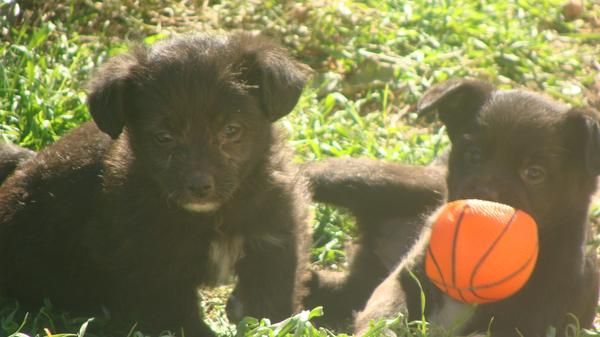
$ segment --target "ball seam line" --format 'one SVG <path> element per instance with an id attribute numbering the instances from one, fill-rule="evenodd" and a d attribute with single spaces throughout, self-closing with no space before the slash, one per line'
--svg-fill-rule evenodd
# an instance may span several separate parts
<path id="1" fill-rule="evenodd" d="M 491 288 L 500 284 L 516 276 L 525 270 L 529 264 L 533 262 L 533 256 L 531 256 L 524 264 L 511 274 L 495 282 L 475 287 L 464 288 L 460 289 L 456 287 L 448 287 L 448 285 L 444 283 L 443 284 L 436 280 L 432 279 L 430 280 L 439 287 L 443 286 L 448 290 L 452 289 L 461 294 L 461 291 L 466 291 L 471 292 L 472 295 L 484 301 L 489 302 L 501 300 L 505 298 L 486 297 L 476 293 L 477 291 L 482 289 Z M 483 301 L 478 303 L 484 303 Z"/>
<path id="2" fill-rule="evenodd" d="M 536 254 L 532 254 L 523 265 L 522 265 L 515 271 L 501 279 L 498 280 L 491 283 L 480 285 L 476 287 L 473 288 L 473 290 L 476 290 L 490 288 L 507 281 L 508 280 L 516 276 L 526 269 L 532 262 L 533 260 L 533 256 Z"/>
<path id="3" fill-rule="evenodd" d="M 489 256 L 503 236 L 508 232 L 508 230 L 513 223 L 516 217 L 518 211 L 515 209 L 510 219 L 505 225 L 503 229 L 492 243 L 488 248 L 486 252 L 484 253 L 476 264 L 471 274 L 471 277 L 469 283 L 469 288 L 474 289 L 473 283 L 476 276 L 481 267 L 485 261 Z"/>
<path id="4" fill-rule="evenodd" d="M 448 287 L 444 278 L 444 276 L 438 263 L 435 257 L 432 248 L 431 250 L 431 245 L 428 245 L 428 249 L 430 257 L 441 279 L 443 286 L 446 290 L 447 292 L 448 288 Z"/>
<path id="5" fill-rule="evenodd" d="M 466 300 L 463 295 L 461 291 L 457 289 L 456 284 L 456 255 L 458 236 L 459 232 L 466 210 L 471 208 L 470 204 L 465 204 L 462 209 L 458 219 L 456 225 L 453 237 L 452 250 L 452 287 L 456 289 L 460 297 L 466 302 Z"/>

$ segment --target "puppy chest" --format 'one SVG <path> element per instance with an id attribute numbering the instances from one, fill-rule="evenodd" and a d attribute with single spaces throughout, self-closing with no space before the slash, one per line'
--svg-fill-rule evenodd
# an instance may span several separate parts
<path id="1" fill-rule="evenodd" d="M 218 236 L 210 242 L 209 247 L 208 271 L 209 271 L 208 279 L 210 284 L 217 285 L 224 284 L 232 281 L 236 264 L 243 255 L 244 240 L 242 236 L 236 235 L 230 236 Z"/>

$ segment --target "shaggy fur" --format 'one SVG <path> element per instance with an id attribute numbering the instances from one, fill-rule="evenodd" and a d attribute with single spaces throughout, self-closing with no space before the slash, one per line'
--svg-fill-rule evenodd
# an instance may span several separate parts
<path id="1" fill-rule="evenodd" d="M 114 326 L 127 329 L 137 321 L 137 329 L 154 333 L 163 330 L 184 331 L 186 336 L 214 336 L 202 319 L 198 309 L 197 287 L 227 281 L 232 271 L 238 278 L 236 293 L 239 314 L 280 320 L 299 309 L 308 255 L 309 239 L 304 186 L 294 180 L 295 172 L 279 131 L 273 122 L 292 111 L 307 78 L 308 68 L 290 59 L 281 48 L 259 36 L 238 33 L 229 35 L 196 35 L 171 38 L 148 48 L 139 47 L 109 60 L 91 80 L 88 104 L 95 123 L 89 122 L 74 130 L 24 164 L 5 181 L 0 192 L 0 289 L 2 295 L 17 299 L 26 307 L 37 307 L 48 297 L 56 307 L 80 314 L 95 314 L 105 307 L 111 311 Z"/>
<path id="2" fill-rule="evenodd" d="M 528 212 L 537 221 L 540 247 L 537 264 L 529 281 L 518 293 L 504 300 L 472 307 L 452 300 L 432 284 L 424 274 L 424 255 L 429 234 L 429 226 L 424 228 L 421 238 L 393 273 L 377 288 L 356 320 L 356 331 L 359 336 L 365 332 L 371 319 L 396 316 L 398 312 L 405 312 L 410 320 L 421 319 L 421 292 L 411 273 L 418 278 L 425 293 L 425 317 L 461 335 L 490 332 L 493 337 L 521 336 L 534 337 L 546 336 L 547 329 L 552 326 L 556 328 L 557 336 L 566 336 L 568 325 L 575 324 L 574 317 L 583 328 L 592 326 L 598 299 L 598 273 L 595 249 L 586 249 L 586 237 L 589 230 L 587 218 L 591 197 L 596 188 L 596 179 L 600 171 L 600 130 L 597 111 L 568 107 L 538 94 L 522 90 L 498 90 L 488 83 L 471 80 L 452 80 L 431 88 L 419 102 L 419 109 L 423 112 L 437 109 L 439 117 L 446 126 L 452 145 L 448 163 L 447 184 L 448 200 L 475 198 L 500 202 Z"/>
<path id="3" fill-rule="evenodd" d="M 6 143 L 0 143 L 0 185 L 16 168 L 16 167 L 25 161 L 35 156 L 35 152 L 12 144 Z"/>

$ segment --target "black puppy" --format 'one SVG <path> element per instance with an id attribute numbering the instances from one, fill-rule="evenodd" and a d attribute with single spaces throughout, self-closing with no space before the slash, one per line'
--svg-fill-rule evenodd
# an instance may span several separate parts
<path id="1" fill-rule="evenodd" d="M 472 307 L 455 301 L 446 296 L 427 279 L 424 272 L 424 255 L 429 234 L 428 226 L 424 230 L 420 240 L 392 274 L 377 288 L 356 320 L 356 332 L 360 335 L 365 332 L 371 319 L 392 317 L 403 311 L 412 320 L 421 319 L 421 305 L 425 305 L 425 317 L 460 334 L 491 332 L 493 337 L 522 336 L 532 337 L 545 336 L 548 328 L 554 327 L 558 336 L 565 336 L 568 328 L 576 318 L 582 327 L 591 327 L 598 298 L 598 274 L 595 250 L 586 251 L 587 219 L 591 196 L 596 188 L 596 178 L 600 171 L 600 130 L 596 111 L 574 108 L 570 109 L 550 99 L 522 90 L 497 90 L 490 84 L 472 80 L 452 80 L 433 87 L 421 99 L 418 106 L 421 111 L 437 110 L 440 118 L 446 126 L 452 145 L 449 158 L 447 178 L 448 200 L 475 198 L 500 202 L 528 212 L 537 222 L 539 234 L 539 254 L 537 264 L 529 281 L 518 293 L 504 300 Z M 418 278 L 425 294 L 426 303 L 421 303 L 420 289 L 411 272 Z"/>
<path id="2" fill-rule="evenodd" d="M 299 309 L 306 267 L 309 243 L 305 192 L 302 184 L 297 184 L 280 132 L 273 122 L 290 112 L 296 103 L 307 77 L 308 68 L 290 59 L 281 48 L 261 37 L 244 33 L 229 35 L 196 35 L 171 38 L 148 48 L 139 47 L 109 60 L 91 81 L 88 105 L 95 124 L 90 122 L 74 130 L 27 162 L 4 182 L 0 194 L 0 290 L 2 295 L 17 299 L 27 307 L 37 306 L 47 297 L 58 307 L 80 314 L 93 314 L 106 306 L 113 315 L 115 325 L 128 328 L 136 321 L 140 330 L 156 332 L 161 330 L 184 331 L 186 336 L 212 336 L 213 332 L 202 322 L 198 306 L 197 287 L 226 281 L 232 272 L 238 276 L 236 297 L 244 311 L 238 314 L 281 319 Z"/>

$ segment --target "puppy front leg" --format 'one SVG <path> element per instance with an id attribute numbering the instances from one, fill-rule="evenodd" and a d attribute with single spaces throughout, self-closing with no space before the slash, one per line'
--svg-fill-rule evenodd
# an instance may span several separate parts
<path id="1" fill-rule="evenodd" d="M 321 305 L 324 310 L 324 316 L 317 320 L 318 324 L 339 330 L 346 328 L 352 323 L 354 312 L 364 307 L 372 292 L 383 279 L 389 274 L 389 270 L 384 266 L 376 252 L 367 244 L 359 245 L 353 250 L 349 271 L 345 272 L 324 270 L 312 270 L 310 280 L 308 284 L 309 292 L 304 302 L 304 307 L 309 309 Z"/>
<path id="2" fill-rule="evenodd" d="M 178 336 L 195 337 L 212 337 L 216 336 L 207 324 L 203 322 L 199 308 L 199 298 L 196 288 L 188 284 L 184 284 L 155 277 L 152 281 L 147 278 L 136 287 L 125 287 L 130 290 L 122 293 L 120 306 L 124 316 L 128 316 L 136 322 L 138 329 L 155 334 L 165 330 L 169 330 Z"/>
<path id="3" fill-rule="evenodd" d="M 286 240 L 256 241 L 248 243 L 245 248 L 244 256 L 239 262 L 237 267 L 238 281 L 236 288 L 228 305 L 228 311 L 232 320 L 236 321 L 245 316 L 251 316 L 257 318 L 268 318 L 274 321 L 279 321 L 291 315 L 294 309 L 294 300 L 298 265 L 295 241 L 287 238 Z"/>
<path id="4" fill-rule="evenodd" d="M 406 313 L 406 309 L 407 305 L 404 291 L 402 287 L 400 278 L 402 269 L 398 268 L 388 276 L 375 290 L 369 299 L 364 309 L 357 314 L 355 321 L 355 336 L 363 336 L 369 328 L 369 323 L 373 320 L 377 320 L 387 318 L 391 318 L 401 313 Z M 387 332 L 386 335 L 392 336 L 391 332 Z"/>
<path id="5" fill-rule="evenodd" d="M 593 322 L 596 316 L 597 301 L 600 290 L 599 284 L 600 278 L 600 272 L 598 268 L 596 252 L 593 250 L 586 255 L 583 271 L 579 281 L 579 292 L 574 296 L 571 311 L 576 314 L 582 327 L 589 328 L 593 326 Z"/>

